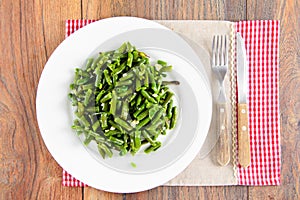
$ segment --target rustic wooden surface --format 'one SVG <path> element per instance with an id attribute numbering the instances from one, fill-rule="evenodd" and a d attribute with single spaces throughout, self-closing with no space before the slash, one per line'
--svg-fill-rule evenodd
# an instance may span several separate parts
<path id="1" fill-rule="evenodd" d="M 0 49 L 0 170 L 0 199 L 109 199 L 113 200 L 158 199 L 269 199 L 300 199 L 300 153 L 299 149 L 300 141 L 300 94 L 299 90 L 300 82 L 300 56 L 299 52 L 300 42 L 300 31 L 299 0 L 242 0 L 238 1 L 232 0 L 108 0 L 58 0 L 54 1 L 38 0 L 22 1 L 0 0 Z M 126 15 L 142 17 L 150 19 L 206 19 L 229 20 L 276 19 L 281 20 L 280 53 L 280 106 L 282 157 L 282 186 L 252 187 L 233 186 L 226 187 L 158 187 L 151 190 L 134 194 L 116 194 L 100 191 L 90 188 L 63 187 L 61 183 L 62 170 L 50 155 L 43 142 L 37 124 L 35 110 L 35 100 L 38 81 L 46 61 L 56 47 L 64 38 L 64 19 L 96 19 L 122 15 Z"/>

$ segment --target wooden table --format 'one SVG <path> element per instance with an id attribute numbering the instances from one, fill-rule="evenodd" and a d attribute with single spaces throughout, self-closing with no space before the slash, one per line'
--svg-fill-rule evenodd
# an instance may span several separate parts
<path id="1" fill-rule="evenodd" d="M 0 0 L 1 43 L 0 64 L 0 193 L 0 199 L 111 199 L 143 199 L 231 199 L 300 199 L 300 92 L 300 51 L 300 31 L 299 1 L 295 0 L 245 0 L 241 1 L 229 0 L 110 0 L 58 0 L 54 1 L 38 0 L 18 1 Z M 65 36 L 65 19 L 97 19 L 121 15 L 136 16 L 151 19 L 201 19 L 230 20 L 277 19 L 281 20 L 280 53 L 280 106 L 282 158 L 282 186 L 252 187 L 239 186 L 217 187 L 158 187 L 147 191 L 134 194 L 114 194 L 96 190 L 91 188 L 63 187 L 61 182 L 62 176 L 62 169 L 52 157 L 46 148 L 41 137 L 36 119 L 35 100 L 38 81 L 45 64 L 50 55 Z"/>

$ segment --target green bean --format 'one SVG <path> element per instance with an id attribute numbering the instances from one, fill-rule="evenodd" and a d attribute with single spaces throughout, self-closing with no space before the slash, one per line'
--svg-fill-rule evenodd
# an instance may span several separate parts
<path id="1" fill-rule="evenodd" d="M 156 62 L 162 66 L 166 66 L 167 64 L 167 62 L 160 60 L 159 60 Z"/>
<path id="2" fill-rule="evenodd" d="M 145 104 L 144 104 L 136 110 L 133 114 L 133 115 L 136 119 L 138 115 L 144 110 L 145 106 Z"/>
<path id="3" fill-rule="evenodd" d="M 105 92 L 107 91 L 103 90 L 99 92 L 95 100 L 97 104 L 98 103 L 99 103 L 100 100 L 103 95 L 104 93 L 105 95 Z"/>
<path id="4" fill-rule="evenodd" d="M 127 101 L 124 101 L 122 105 L 121 114 L 121 118 L 125 120 L 127 119 L 129 111 L 129 105 Z"/>
<path id="5" fill-rule="evenodd" d="M 103 103 L 111 99 L 112 97 L 112 93 L 110 92 L 104 96 L 100 101 L 102 103 Z"/>
<path id="6" fill-rule="evenodd" d="M 109 140 L 115 144 L 119 145 L 123 145 L 124 141 L 120 139 L 116 138 L 112 136 L 111 137 L 110 135 Z"/>
<path id="7" fill-rule="evenodd" d="M 124 81 L 130 79 L 135 75 L 133 74 L 135 73 L 131 72 L 127 74 L 123 74 L 123 77 L 120 78 L 119 81 Z"/>
<path id="8" fill-rule="evenodd" d="M 114 115 L 116 114 L 117 106 L 117 95 L 115 90 L 113 90 L 112 93 L 112 97 L 110 103 L 110 114 Z"/>
<path id="9" fill-rule="evenodd" d="M 107 66 L 110 71 L 114 71 L 115 69 L 116 64 L 120 62 L 120 60 L 118 57 L 115 61 L 117 62 L 107 64 Z"/>
<path id="10" fill-rule="evenodd" d="M 76 68 L 78 69 L 76 69 L 78 74 L 82 77 L 85 78 L 89 78 L 90 76 L 88 72 L 84 70 L 80 69 Z"/>
<path id="11" fill-rule="evenodd" d="M 78 79 L 76 82 L 77 85 L 82 85 L 88 82 L 89 80 L 89 78 L 81 78 L 83 79 Z"/>
<path id="12" fill-rule="evenodd" d="M 148 154 L 153 151 L 155 151 L 159 148 L 161 147 L 161 142 L 157 141 L 156 142 L 155 144 L 150 146 L 143 151 Z"/>
<path id="13" fill-rule="evenodd" d="M 141 89 L 141 83 L 139 79 L 140 78 L 136 78 L 136 84 L 134 85 L 136 85 L 135 89 L 136 91 L 140 91 Z"/>
<path id="14" fill-rule="evenodd" d="M 148 116 L 149 112 L 149 110 L 146 110 L 141 113 L 136 117 L 139 121 L 143 119 Z"/>
<path id="15" fill-rule="evenodd" d="M 85 138 L 84 142 L 83 142 L 86 147 L 94 138 L 93 136 L 89 135 L 87 135 L 89 136 Z"/>
<path id="16" fill-rule="evenodd" d="M 114 121 L 110 120 L 107 122 L 114 128 L 118 130 L 122 133 L 124 132 L 121 126 L 115 123 Z"/>
<path id="17" fill-rule="evenodd" d="M 82 126 L 89 127 L 90 125 L 90 124 L 85 117 L 85 115 L 84 117 L 83 115 L 79 117 L 80 123 L 81 121 Z"/>
<path id="18" fill-rule="evenodd" d="M 133 90 L 131 88 L 129 89 L 125 92 L 118 94 L 118 97 L 123 97 L 128 96 L 133 93 Z"/>
<path id="19" fill-rule="evenodd" d="M 141 90 L 141 94 L 149 101 L 153 103 L 157 103 L 155 99 L 148 94 L 149 93 L 144 90 Z"/>
<path id="20" fill-rule="evenodd" d="M 86 106 L 87 106 L 90 100 L 90 98 L 92 94 L 92 90 L 90 89 L 88 89 L 86 93 L 86 95 L 83 103 L 85 107 Z"/>
<path id="21" fill-rule="evenodd" d="M 139 55 L 138 51 L 135 50 L 132 52 L 133 56 L 133 60 L 136 61 Z"/>
<path id="22" fill-rule="evenodd" d="M 105 79 L 108 84 L 108 85 L 112 85 L 112 81 L 108 73 L 109 73 L 108 70 L 104 70 L 104 73 L 103 71 Z"/>
<path id="23" fill-rule="evenodd" d="M 145 129 L 144 131 L 143 129 L 142 134 L 147 141 L 152 145 L 156 144 L 155 143 L 154 139 L 153 141 L 152 139 L 149 135 L 147 131 Z"/>
<path id="24" fill-rule="evenodd" d="M 120 53 L 125 53 L 127 48 L 127 43 L 123 43 L 115 52 Z"/>
<path id="25" fill-rule="evenodd" d="M 172 66 L 165 66 L 161 68 L 160 71 L 161 72 L 168 72 L 172 71 Z"/>
<path id="26" fill-rule="evenodd" d="M 128 131 L 131 131 L 132 130 L 132 126 L 131 128 L 130 124 L 127 123 L 127 122 L 120 118 L 116 117 L 115 120 L 115 122 Z"/>
<path id="27" fill-rule="evenodd" d="M 131 166 L 134 168 L 138 167 L 137 166 L 134 162 L 130 162 Z"/>
<path id="28" fill-rule="evenodd" d="M 153 125 L 154 124 L 158 121 L 159 121 L 162 116 L 164 112 L 164 110 L 162 109 L 160 109 L 153 118 L 152 121 Z"/>
<path id="29" fill-rule="evenodd" d="M 104 155 L 107 155 L 108 157 L 112 157 L 113 154 L 111 150 L 103 143 L 98 143 L 98 147 L 99 153 L 101 149 L 103 151 L 106 153 Z M 102 156 L 104 157 L 106 156 Z"/>
<path id="30" fill-rule="evenodd" d="M 103 56 L 99 55 L 98 56 L 94 62 L 89 66 L 93 69 L 95 69 L 97 65 L 97 64 L 100 60 L 102 57 Z"/>
<path id="31" fill-rule="evenodd" d="M 173 106 L 173 92 L 169 89 L 168 84 L 178 85 L 179 81 L 163 81 L 163 78 L 173 67 L 166 62 L 159 59 L 155 65 L 150 64 L 149 56 L 144 53 L 139 51 L 128 42 L 124 42 L 117 50 L 99 53 L 96 58 L 89 58 L 86 62 L 84 69 L 76 68 L 73 83 L 70 84 L 70 92 L 68 96 L 73 106 L 77 107 L 74 113 L 76 118 L 73 123 L 72 128 L 77 134 L 84 134 L 85 138 L 83 142 L 86 146 L 92 141 L 96 142 L 99 153 L 103 158 L 113 156 L 112 149 L 118 151 L 121 156 L 125 155 L 129 152 L 133 155 L 137 153 L 143 144 L 150 144 L 144 151 L 146 154 L 157 150 L 162 144 L 157 140 L 158 136 L 167 134 L 167 130 L 175 127 L 178 115 L 176 106 Z"/>
<path id="32" fill-rule="evenodd" d="M 157 106 L 152 106 L 149 110 L 149 118 L 152 119 L 155 115 L 159 109 L 159 107 Z"/>
<path id="33" fill-rule="evenodd" d="M 133 93 L 129 100 L 129 102 L 133 101 L 137 95 L 137 93 Z"/>
<path id="34" fill-rule="evenodd" d="M 162 81 L 162 84 L 165 85 L 180 85 L 180 82 L 178 81 Z"/>
<path id="35" fill-rule="evenodd" d="M 108 121 L 107 114 L 108 113 L 102 113 L 101 115 L 100 122 L 101 120 L 101 125 L 102 129 L 106 129 L 108 126 L 107 119 Z"/>
<path id="36" fill-rule="evenodd" d="M 139 94 L 136 101 L 136 106 L 139 106 L 141 104 L 142 100 L 142 95 Z"/>
<path id="37" fill-rule="evenodd" d="M 167 115 L 166 115 L 168 119 L 171 119 L 172 115 L 173 100 L 170 100 L 167 106 L 167 110 L 166 111 Z"/>
<path id="38" fill-rule="evenodd" d="M 101 60 L 97 63 L 96 62 L 97 68 L 98 66 L 101 70 L 103 66 L 103 64 L 107 62 L 109 58 L 109 55 L 101 54 L 102 56 Z"/>
<path id="39" fill-rule="evenodd" d="M 132 67 L 133 58 L 133 54 L 129 52 L 128 53 L 127 66 L 130 67 Z"/>
<path id="40" fill-rule="evenodd" d="M 103 112 L 108 112 L 110 108 L 109 107 L 109 103 L 107 102 L 103 102 L 105 103 L 101 103 L 103 104 L 102 109 Z"/>
<path id="41" fill-rule="evenodd" d="M 93 131 L 96 131 L 100 126 L 100 121 L 97 120 L 92 126 Z"/>
<path id="42" fill-rule="evenodd" d="M 121 81 L 117 82 L 115 86 L 118 87 L 118 86 L 122 86 L 131 85 L 132 84 L 132 80 L 124 80 L 126 81 Z"/>
<path id="43" fill-rule="evenodd" d="M 172 116 L 170 120 L 170 129 L 173 129 L 175 126 L 175 124 L 177 120 L 177 115 L 178 115 L 177 111 L 177 107 L 175 105 L 172 109 Z"/>
<path id="44" fill-rule="evenodd" d="M 154 104 L 150 102 L 146 99 L 144 103 L 145 104 L 147 109 L 151 108 L 153 105 Z M 154 105 L 156 105 L 155 103 Z"/>
<path id="45" fill-rule="evenodd" d="M 97 67 L 95 70 L 96 80 L 95 81 L 95 85 L 94 83 L 95 87 L 99 87 L 101 84 L 102 73 L 103 71 L 99 68 L 101 67 Z"/>
<path id="46" fill-rule="evenodd" d="M 92 88 L 94 87 L 93 84 L 85 84 L 87 85 L 83 85 L 81 86 L 82 90 L 94 89 Z"/>
<path id="47" fill-rule="evenodd" d="M 136 149 L 139 150 L 141 146 L 141 141 L 140 137 L 141 133 L 140 131 L 135 131 L 134 134 L 134 144 Z"/>
<path id="48" fill-rule="evenodd" d="M 152 90 L 155 91 L 157 91 L 156 83 L 154 75 L 154 72 L 151 72 L 149 68 L 147 68 L 148 70 L 149 78 Z"/>
<path id="49" fill-rule="evenodd" d="M 147 118 L 146 118 L 139 122 L 139 123 L 136 127 L 137 131 L 138 130 L 147 125 L 151 120 L 148 116 Z"/>
<path id="50" fill-rule="evenodd" d="M 112 74 L 117 75 L 121 73 L 126 67 L 126 65 L 124 61 L 120 66 L 121 67 L 116 68 L 112 73 Z"/>
<path id="51" fill-rule="evenodd" d="M 122 93 L 127 91 L 128 90 L 128 86 L 123 85 L 125 86 L 116 87 L 115 89 L 117 93 Z"/>
<path id="52" fill-rule="evenodd" d="M 78 103 L 77 99 L 75 95 L 71 93 L 69 93 L 68 96 L 69 100 L 71 101 L 73 106 L 77 105 Z"/>
<path id="53" fill-rule="evenodd" d="M 146 70 L 145 73 L 144 85 L 147 89 L 149 86 L 149 77 L 148 70 Z"/>
<path id="54" fill-rule="evenodd" d="M 170 129 L 169 120 L 169 118 L 167 117 L 165 117 L 165 127 L 166 129 Z"/>
<path id="55" fill-rule="evenodd" d="M 150 56 L 148 56 L 143 52 L 139 52 L 139 55 L 144 58 L 148 58 Z"/>
<path id="56" fill-rule="evenodd" d="M 162 105 L 163 107 L 166 106 L 169 101 L 170 99 L 171 101 L 171 97 L 172 98 L 174 94 L 168 91 L 167 94 L 166 98 Z"/>
<path id="57" fill-rule="evenodd" d="M 155 121 L 155 124 L 153 121 L 153 119 L 151 125 L 146 129 L 152 130 L 156 130 L 159 126 L 163 124 L 163 122 L 164 121 L 160 120 Z"/>
<path id="58" fill-rule="evenodd" d="M 106 154 L 104 150 L 101 148 L 100 149 L 101 143 L 98 143 L 97 148 L 98 148 L 98 152 L 99 152 L 103 159 L 105 159 Z"/>

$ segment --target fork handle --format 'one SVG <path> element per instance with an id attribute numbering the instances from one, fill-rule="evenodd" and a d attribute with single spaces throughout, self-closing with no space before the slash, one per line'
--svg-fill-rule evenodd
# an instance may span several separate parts
<path id="1" fill-rule="evenodd" d="M 218 104 L 217 105 L 218 113 L 219 117 L 218 128 L 217 130 L 219 134 L 218 147 L 217 159 L 218 163 L 222 166 L 225 166 L 229 163 L 230 159 L 230 146 L 228 130 L 227 125 L 227 112 L 226 103 L 220 103 Z"/>

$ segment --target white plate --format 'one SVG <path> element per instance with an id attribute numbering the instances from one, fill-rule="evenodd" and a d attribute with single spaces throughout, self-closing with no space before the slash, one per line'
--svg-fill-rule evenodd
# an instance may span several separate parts
<path id="1" fill-rule="evenodd" d="M 44 141 L 51 154 L 62 167 L 76 178 L 92 187 L 106 191 L 124 193 L 143 191 L 164 184 L 185 169 L 198 153 L 204 141 L 209 128 L 212 111 L 211 93 L 206 75 L 202 73 L 203 67 L 199 58 L 192 49 L 183 39 L 173 32 L 154 22 L 143 19 L 131 17 L 118 17 L 101 20 L 89 25 L 77 31 L 60 44 L 49 59 L 42 73 L 38 87 L 36 103 L 38 124 Z M 128 155 L 123 157 L 115 156 L 111 159 L 101 159 L 93 147 L 85 148 L 82 143 L 70 127 L 72 123 L 72 110 L 67 95 L 69 91 L 69 85 L 72 81 L 75 67 L 82 66 L 87 58 L 97 52 L 115 49 L 125 41 L 129 41 L 139 49 L 145 52 L 153 59 L 162 59 L 173 65 L 173 71 L 168 78 L 179 80 L 181 84 L 177 87 L 173 87 L 180 110 L 179 114 L 180 118 L 175 130 L 170 132 L 163 140 L 163 147 L 156 152 L 149 154 L 138 154 L 134 156 Z M 132 161 L 138 166 L 134 169 L 130 164 Z"/>

